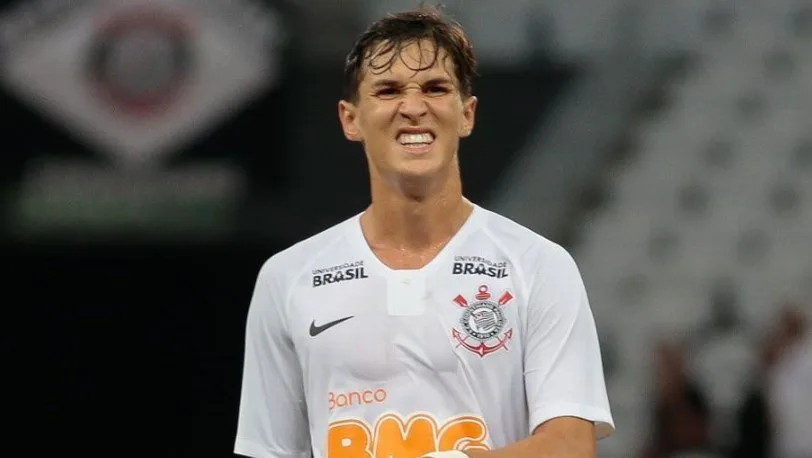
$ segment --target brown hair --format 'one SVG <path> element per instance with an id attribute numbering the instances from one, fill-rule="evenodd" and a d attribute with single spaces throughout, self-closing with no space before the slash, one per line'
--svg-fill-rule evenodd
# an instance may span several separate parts
<path id="1" fill-rule="evenodd" d="M 444 50 L 453 61 L 460 92 L 465 97 L 472 95 L 474 78 L 476 74 L 476 63 L 471 42 L 459 24 L 444 17 L 441 11 L 438 7 L 424 5 L 416 10 L 388 15 L 374 23 L 360 35 L 347 56 L 344 69 L 343 98 L 348 101 L 356 101 L 358 96 L 358 88 L 362 77 L 361 73 L 364 62 L 370 62 L 370 70 L 377 72 L 384 72 L 390 69 L 399 57 L 404 47 L 414 43 L 421 45 L 424 39 L 430 41 L 435 47 L 434 58 L 422 67 L 411 69 L 417 71 L 426 70 L 435 64 L 440 55 L 440 50 Z M 386 62 L 372 66 L 371 61 L 376 57 L 391 52 L 392 56 Z"/>

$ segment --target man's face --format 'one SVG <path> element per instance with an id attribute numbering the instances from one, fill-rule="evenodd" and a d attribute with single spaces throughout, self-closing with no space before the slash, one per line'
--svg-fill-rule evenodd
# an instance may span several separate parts
<path id="1" fill-rule="evenodd" d="M 463 98 L 455 75 L 453 62 L 442 49 L 435 60 L 436 47 L 425 40 L 420 47 L 416 42 L 403 47 L 400 56 L 395 57 L 393 65 L 385 71 L 375 69 L 392 59 L 392 52 L 373 57 L 371 62 L 364 62 L 356 103 L 342 101 L 339 105 L 339 113 L 345 135 L 350 140 L 363 142 L 371 166 L 378 173 L 386 177 L 430 177 L 447 170 L 455 162 L 460 138 L 470 135 L 473 128 L 476 103 L 476 97 Z M 413 70 L 427 67 L 433 61 L 433 66 L 421 71 Z"/>

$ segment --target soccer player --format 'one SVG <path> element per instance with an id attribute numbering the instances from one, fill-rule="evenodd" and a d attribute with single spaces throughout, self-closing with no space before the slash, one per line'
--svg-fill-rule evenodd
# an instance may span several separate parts
<path id="1" fill-rule="evenodd" d="M 259 458 L 379 458 L 467 458 L 594 457 L 597 441 L 614 430 L 603 374 L 596 329 L 584 286 L 575 262 L 562 247 L 504 217 L 472 203 L 463 196 L 458 159 L 460 139 L 472 134 L 477 103 L 471 88 L 476 65 L 471 45 L 462 29 L 435 10 L 424 8 L 381 18 L 359 37 L 345 63 L 345 93 L 337 108 L 345 138 L 361 144 L 368 160 L 372 204 L 364 211 L 269 258 L 259 271 L 247 318 L 244 365 L 235 454 Z"/>

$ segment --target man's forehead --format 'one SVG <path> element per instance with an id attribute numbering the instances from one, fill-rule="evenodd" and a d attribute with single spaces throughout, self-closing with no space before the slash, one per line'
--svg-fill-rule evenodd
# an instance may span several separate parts
<path id="1" fill-rule="evenodd" d="M 393 43 L 389 41 L 382 41 L 373 46 L 368 60 L 391 59 L 396 52 L 402 57 L 415 60 L 431 61 L 435 60 L 442 60 L 448 56 L 447 50 L 432 40 L 428 39 L 423 39 L 419 40 L 411 40 L 397 43 Z"/>
<path id="2" fill-rule="evenodd" d="M 446 50 L 432 42 L 425 40 L 419 43 L 415 42 L 393 47 L 385 42 L 377 45 L 372 53 L 364 62 L 362 68 L 363 80 L 374 81 L 384 79 L 420 79 L 420 80 L 445 78 L 456 82 L 453 61 Z"/>

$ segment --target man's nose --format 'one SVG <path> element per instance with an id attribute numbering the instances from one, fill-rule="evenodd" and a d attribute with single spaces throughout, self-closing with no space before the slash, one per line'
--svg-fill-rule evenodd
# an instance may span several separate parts
<path id="1" fill-rule="evenodd" d="M 422 91 L 416 90 L 407 90 L 402 99 L 399 110 L 402 115 L 412 120 L 416 120 L 425 115 L 428 110 L 428 106 Z"/>

